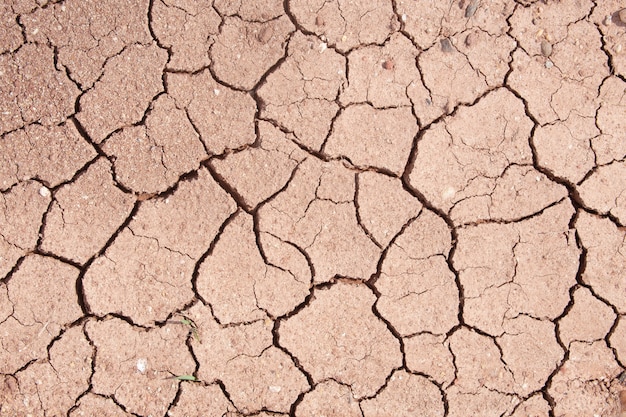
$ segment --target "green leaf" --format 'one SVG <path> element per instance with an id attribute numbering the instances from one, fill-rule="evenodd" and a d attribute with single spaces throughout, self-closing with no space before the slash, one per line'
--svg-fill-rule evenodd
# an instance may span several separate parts
<path id="1" fill-rule="evenodd" d="M 199 381 L 195 376 L 191 375 L 178 375 L 180 376 L 175 376 L 175 379 L 182 381 L 192 381 L 196 382 Z"/>
<path id="2" fill-rule="evenodd" d="M 196 327 L 194 323 L 190 320 L 186 318 L 184 318 L 181 320 L 182 324 L 192 327 L 193 328 L 195 328 Z"/>

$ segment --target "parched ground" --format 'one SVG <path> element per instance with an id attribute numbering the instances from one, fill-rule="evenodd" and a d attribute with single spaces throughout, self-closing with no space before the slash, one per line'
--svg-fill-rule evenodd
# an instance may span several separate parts
<path id="1" fill-rule="evenodd" d="M 0 416 L 6 416 L 433 416 L 618 416 L 626 353 L 626 5 L 623 0 L 144 0 L 63 0 L 3 0 L 0 7 Z"/>

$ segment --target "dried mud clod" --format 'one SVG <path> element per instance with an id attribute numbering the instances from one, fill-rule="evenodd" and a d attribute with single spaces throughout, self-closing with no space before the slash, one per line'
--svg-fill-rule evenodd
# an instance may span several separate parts
<path id="1" fill-rule="evenodd" d="M 0 415 L 163 415 L 284 416 L 335 415 L 361 417 L 416 414 L 435 417 L 477 415 L 530 416 L 626 415 L 626 280 L 626 117 L 626 10 L 619 0 L 536 1 L 320 0 L 98 1 L 67 0 L 62 2 L 5 2 L 0 5 L 0 353 Z"/>

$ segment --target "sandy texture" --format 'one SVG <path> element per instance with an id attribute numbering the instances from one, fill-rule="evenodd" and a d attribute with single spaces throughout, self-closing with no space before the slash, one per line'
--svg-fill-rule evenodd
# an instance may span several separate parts
<path id="1" fill-rule="evenodd" d="M 11 0 L 0 3 L 0 416 L 81 416 L 374 417 L 403 416 L 617 417 L 626 412 L 626 4 L 620 0 L 257 0 L 138 0 L 71 0 L 59 1 Z"/>

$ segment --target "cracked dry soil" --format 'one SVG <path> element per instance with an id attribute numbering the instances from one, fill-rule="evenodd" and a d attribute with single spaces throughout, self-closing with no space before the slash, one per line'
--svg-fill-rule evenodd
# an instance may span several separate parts
<path id="1" fill-rule="evenodd" d="M 623 0 L 281 0 L 9 1 L 0 2 L 0 416 L 9 416 L 447 416 L 619 416 L 626 351 L 626 31 Z"/>

